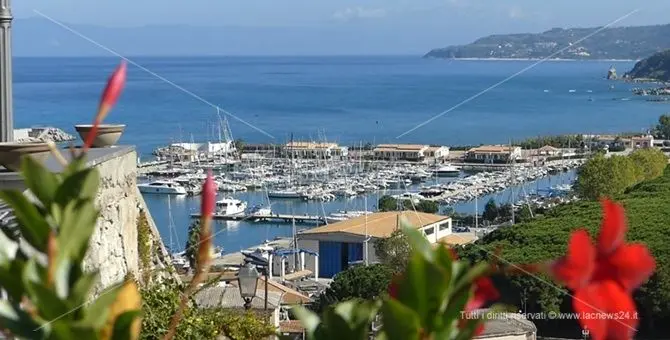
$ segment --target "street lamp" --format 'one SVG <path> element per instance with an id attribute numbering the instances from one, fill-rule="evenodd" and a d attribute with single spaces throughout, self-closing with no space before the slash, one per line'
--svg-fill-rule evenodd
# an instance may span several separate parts
<path id="1" fill-rule="evenodd" d="M 13 142 L 13 124 L 12 101 L 12 70 L 11 33 L 11 23 L 13 19 L 10 6 L 10 0 L 0 0 L 0 142 Z"/>
<path id="2" fill-rule="evenodd" d="M 242 267 L 241 267 L 238 273 L 238 277 L 240 293 L 245 302 L 244 306 L 247 310 L 251 308 L 251 304 L 253 299 L 256 295 L 256 291 L 258 282 L 259 274 L 255 267 L 252 263 L 248 262 Z"/>

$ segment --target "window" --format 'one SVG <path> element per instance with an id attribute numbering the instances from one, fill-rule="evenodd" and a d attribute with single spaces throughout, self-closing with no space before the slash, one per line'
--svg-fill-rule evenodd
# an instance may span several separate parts
<path id="1" fill-rule="evenodd" d="M 443 231 L 449 229 L 449 224 L 447 221 L 446 223 L 440 224 L 439 229 L 441 231 Z"/>
<path id="2" fill-rule="evenodd" d="M 432 226 L 431 228 L 425 229 L 424 228 L 424 233 L 426 236 L 431 235 L 434 233 L 434 229 Z"/>

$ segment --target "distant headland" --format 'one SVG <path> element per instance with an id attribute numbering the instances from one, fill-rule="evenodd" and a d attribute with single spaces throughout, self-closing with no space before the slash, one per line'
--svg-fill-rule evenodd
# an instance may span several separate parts
<path id="1" fill-rule="evenodd" d="M 529 33 L 493 35 L 481 38 L 470 44 L 450 46 L 431 50 L 423 57 L 430 58 L 469 59 L 541 59 L 549 57 L 553 59 L 591 60 L 639 60 L 653 54 L 670 48 L 670 42 L 667 38 L 670 34 L 670 24 L 664 25 L 608 28 L 573 46 L 573 42 L 597 31 L 601 27 L 585 28 L 555 28 L 542 33 Z M 555 53 L 564 49 L 561 53 Z"/>

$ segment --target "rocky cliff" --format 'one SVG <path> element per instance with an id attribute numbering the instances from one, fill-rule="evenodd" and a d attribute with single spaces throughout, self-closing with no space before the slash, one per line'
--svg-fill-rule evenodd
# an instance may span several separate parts
<path id="1" fill-rule="evenodd" d="M 538 59 L 547 57 L 569 59 L 618 59 L 637 60 L 670 47 L 670 42 L 667 38 L 670 33 L 670 25 L 658 25 L 654 26 L 624 27 L 613 27 L 596 32 L 601 28 L 573 28 L 567 29 L 557 28 L 541 33 L 530 33 L 499 35 L 493 35 L 479 39 L 469 45 L 451 46 L 435 49 L 426 54 L 425 57 L 442 58 L 505 58 Z M 575 42 L 592 34 L 594 35 L 576 44 Z"/>

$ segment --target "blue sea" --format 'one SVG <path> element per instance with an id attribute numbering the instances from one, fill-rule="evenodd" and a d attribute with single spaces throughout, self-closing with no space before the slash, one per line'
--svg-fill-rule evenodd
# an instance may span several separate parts
<path id="1" fill-rule="evenodd" d="M 120 143 L 136 145 L 143 159 L 148 159 L 153 148 L 179 141 L 218 139 L 216 106 L 230 113 L 228 120 L 234 137 L 250 142 L 286 142 L 292 133 L 295 139 L 326 139 L 344 144 L 399 142 L 453 145 L 489 143 L 506 143 L 511 139 L 568 133 L 599 133 L 645 131 L 668 109 L 664 104 L 647 102 L 631 96 L 631 84 L 604 80 L 607 71 L 613 64 L 621 74 L 633 67 L 633 62 L 575 61 L 552 61 L 539 64 L 406 135 L 396 138 L 419 124 L 459 104 L 535 63 L 531 61 L 464 61 L 424 59 L 415 56 L 395 57 L 238 57 L 130 58 L 142 67 L 130 65 L 126 90 L 107 122 L 128 125 Z M 16 128 L 37 125 L 56 126 L 74 134 L 73 125 L 90 122 L 106 79 L 119 60 L 115 58 L 14 58 L 14 103 Z M 169 215 L 166 197 L 145 197 L 165 241 L 169 243 L 168 225 L 172 219 L 176 232 L 172 242 L 183 244 L 190 214 L 198 205 L 198 198 L 172 199 Z M 238 250 L 277 236 L 291 235 L 291 225 L 253 225 L 244 223 L 221 224 L 216 241 L 228 251 Z M 277 209 L 284 212 L 310 212 L 316 210 L 363 209 L 361 200 L 332 202 L 325 206 L 279 203 Z M 241 195 L 252 203 L 260 199 L 250 194 Z M 475 208 L 465 204 L 456 209 L 469 211 Z"/>

